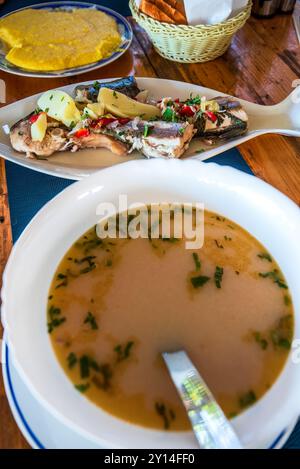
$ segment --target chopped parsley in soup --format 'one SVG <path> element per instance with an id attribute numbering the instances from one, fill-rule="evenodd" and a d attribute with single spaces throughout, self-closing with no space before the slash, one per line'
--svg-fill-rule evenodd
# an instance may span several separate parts
<path id="1" fill-rule="evenodd" d="M 275 259 L 255 238 L 235 223 L 217 214 L 205 211 L 205 240 L 202 249 L 189 250 L 185 249 L 185 239 L 170 238 L 146 239 L 98 238 L 94 227 L 85 233 L 67 252 L 56 270 L 49 293 L 47 312 L 48 331 L 57 359 L 76 390 L 104 410 L 126 421 L 155 429 L 188 430 L 190 425 L 183 407 L 161 357 L 163 351 L 186 350 L 229 419 L 245 410 L 263 396 L 280 374 L 289 354 L 293 333 L 293 306 L 287 283 Z"/>

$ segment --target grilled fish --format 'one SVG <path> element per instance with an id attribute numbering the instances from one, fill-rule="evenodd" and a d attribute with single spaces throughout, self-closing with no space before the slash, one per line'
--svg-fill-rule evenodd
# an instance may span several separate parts
<path id="1" fill-rule="evenodd" d="M 87 119 L 84 123 L 84 134 L 78 138 L 76 131 L 71 131 L 61 123 L 51 118 L 48 122 L 48 129 L 42 142 L 32 141 L 30 129 L 30 115 L 15 124 L 11 129 L 10 134 L 11 144 L 16 151 L 26 153 L 26 157 L 50 157 L 54 152 L 69 151 L 74 152 L 83 148 L 106 148 L 120 156 L 131 152 L 136 149 L 148 157 L 180 158 L 187 148 L 194 134 L 194 126 L 188 122 L 174 123 L 159 121 L 144 121 L 139 118 L 133 119 L 122 125 L 122 119 L 109 119 L 114 121 L 104 127 L 97 125 L 97 121 Z"/>
<path id="2" fill-rule="evenodd" d="M 180 158 L 187 149 L 194 134 L 194 126 L 187 122 L 176 123 L 160 121 L 144 121 L 139 118 L 137 118 L 124 125 L 120 125 L 114 126 L 114 122 L 105 128 L 105 134 L 112 135 L 130 146 L 130 152 L 136 149 L 141 152 L 145 156 L 149 158 L 157 157 L 172 158 Z"/>
<path id="3" fill-rule="evenodd" d="M 90 132 L 88 135 L 78 138 L 74 134 L 70 133 L 69 129 L 59 122 L 48 118 L 48 126 L 46 134 L 42 142 L 31 140 L 30 121 L 32 114 L 17 122 L 10 130 L 10 137 L 11 143 L 14 149 L 19 152 L 25 153 L 27 157 L 35 158 L 48 157 L 57 152 L 66 151 L 70 151 L 74 152 L 83 148 L 106 148 L 119 156 L 126 154 L 128 149 L 126 145 L 110 136 L 99 133 Z"/>
<path id="4" fill-rule="evenodd" d="M 140 91 L 133 76 L 104 83 L 96 82 L 90 85 L 80 85 L 75 88 L 76 104 L 70 96 L 59 90 L 47 92 L 38 101 L 37 111 L 16 123 L 10 130 L 11 144 L 15 150 L 26 153 L 26 156 L 39 158 L 51 156 L 54 152 L 69 151 L 74 152 L 83 148 L 106 148 L 118 155 L 124 155 L 136 149 L 149 158 L 155 157 L 180 158 L 187 149 L 194 135 L 212 143 L 239 136 L 246 132 L 248 127 L 248 118 L 239 101 L 230 97 L 217 97 L 209 101 L 203 96 L 190 96 L 186 101 L 165 97 L 154 104 L 160 109 L 161 116 L 144 121 L 146 114 L 126 112 L 132 104 L 132 100 L 125 99 L 125 105 L 116 112 L 106 104 L 100 103 L 100 108 L 85 103 L 97 102 L 99 91 L 102 87 L 110 88 L 136 100 L 146 100 L 146 93 Z M 112 114 L 102 114 L 109 109 Z M 118 93 L 113 93 L 114 97 L 118 98 Z M 138 117 L 127 117 L 142 114 Z"/>
<path id="5" fill-rule="evenodd" d="M 89 85 L 80 85 L 75 88 L 75 100 L 80 103 L 88 103 L 97 102 L 97 98 L 99 93 L 99 90 L 104 87 L 120 92 L 131 98 L 135 98 L 140 91 L 137 84 L 136 80 L 133 76 L 129 76 L 124 78 L 108 82 L 100 82 L 96 81 Z"/>
<path id="6" fill-rule="evenodd" d="M 203 137 L 213 143 L 217 140 L 222 139 L 228 139 L 242 135 L 248 130 L 248 117 L 238 100 L 230 97 L 216 97 L 210 101 L 217 103 L 219 109 L 213 113 L 214 118 L 211 118 L 209 113 L 200 113 L 195 122 L 196 134 L 197 137 Z"/>

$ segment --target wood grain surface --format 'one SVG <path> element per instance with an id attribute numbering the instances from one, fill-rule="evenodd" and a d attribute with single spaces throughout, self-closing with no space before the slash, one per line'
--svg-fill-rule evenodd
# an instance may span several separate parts
<path id="1" fill-rule="evenodd" d="M 157 54 L 147 36 L 133 21 L 134 41 L 129 51 L 115 63 L 97 71 L 65 79 L 32 79 L 10 75 L 0 72 L 0 79 L 5 80 L 7 88 L 7 104 L 45 90 L 72 83 L 88 80 L 129 75 L 165 78 L 184 81 L 205 86 L 251 101 L 262 104 L 274 104 L 285 98 L 292 90 L 293 81 L 300 78 L 300 49 L 290 15 L 281 15 L 267 20 L 258 20 L 251 17 L 245 26 L 235 37 L 231 46 L 224 56 L 214 61 L 203 64 L 180 64 L 168 61 Z M 300 201 L 300 139 L 289 138 L 273 135 L 269 135 L 256 138 L 240 146 L 239 150 L 255 174 L 288 195 L 299 205 Z M 4 162 L 0 158 L 0 279 L 11 248 L 12 242 Z M 17 427 L 10 412 L 1 379 L 0 384 L 0 448 L 29 448 Z"/>

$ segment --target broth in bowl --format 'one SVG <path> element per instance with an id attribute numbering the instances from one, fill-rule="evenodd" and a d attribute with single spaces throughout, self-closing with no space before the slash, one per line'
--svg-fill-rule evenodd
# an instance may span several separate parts
<path id="1" fill-rule="evenodd" d="M 173 236 L 154 238 L 99 238 L 94 226 L 84 234 L 67 252 L 56 270 L 49 293 L 47 312 L 49 336 L 59 363 L 77 390 L 106 411 L 129 422 L 157 429 L 188 430 L 190 425 L 183 407 L 161 357 L 163 351 L 186 350 L 227 416 L 231 418 L 255 403 L 273 384 L 282 370 L 290 351 L 294 326 L 293 306 L 286 281 L 275 260 L 257 240 L 238 225 L 220 215 L 205 210 L 204 231 L 205 235 L 203 248 L 194 250 L 186 249 L 185 238 L 179 239 Z"/>

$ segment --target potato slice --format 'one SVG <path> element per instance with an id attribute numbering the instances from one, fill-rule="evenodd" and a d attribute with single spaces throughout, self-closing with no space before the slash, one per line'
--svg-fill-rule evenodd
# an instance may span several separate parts
<path id="1" fill-rule="evenodd" d="M 100 103 L 89 103 L 83 110 L 83 116 L 90 118 L 95 120 L 104 115 L 104 108 L 102 104 Z"/>
<path id="2" fill-rule="evenodd" d="M 99 117 L 104 115 L 104 106 L 100 103 L 90 103 L 88 104 L 87 105 L 88 110 L 89 109 L 95 114 Z"/>
<path id="3" fill-rule="evenodd" d="M 38 107 L 43 111 L 49 116 L 61 122 L 68 127 L 71 127 L 80 121 L 81 117 L 80 111 L 77 108 L 74 100 L 66 92 L 59 90 L 46 91 L 39 99 L 38 102 Z"/>
<path id="4" fill-rule="evenodd" d="M 161 116 L 160 115 L 160 111 L 157 107 L 147 104 L 141 103 L 130 98 L 123 94 L 113 90 L 104 87 L 100 89 L 98 97 L 98 101 L 104 106 L 105 110 L 118 117 L 124 117 L 133 118 L 139 116 L 145 120 Z"/>
<path id="5" fill-rule="evenodd" d="M 31 137 L 33 141 L 37 141 L 42 142 L 46 134 L 47 128 L 47 117 L 46 113 L 42 112 L 38 117 L 36 121 L 32 124 L 30 129 L 31 131 Z"/>
<path id="6" fill-rule="evenodd" d="M 86 106 L 83 110 L 83 116 L 84 118 L 88 118 L 93 119 L 93 120 L 98 119 L 98 114 L 97 114 L 91 109 L 87 107 Z"/>

